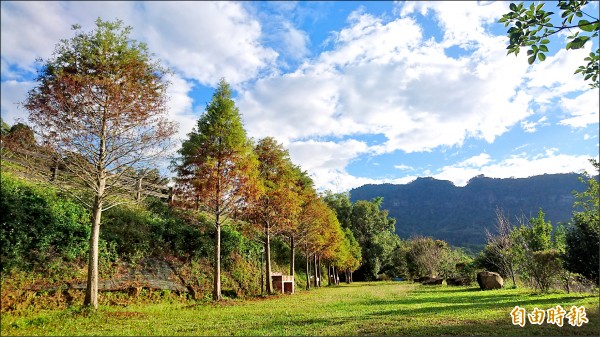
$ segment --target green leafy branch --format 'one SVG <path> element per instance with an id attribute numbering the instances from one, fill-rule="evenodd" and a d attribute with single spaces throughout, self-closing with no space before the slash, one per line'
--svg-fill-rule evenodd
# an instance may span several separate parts
<path id="1" fill-rule="evenodd" d="M 510 12 L 503 15 L 497 22 L 504 23 L 505 27 L 511 26 L 507 31 L 509 42 L 507 55 L 513 53 L 517 56 L 521 47 L 527 47 L 528 63 L 533 64 L 535 60 L 544 61 L 549 50 L 547 46 L 550 42 L 549 37 L 563 30 L 579 29 L 566 38 L 570 41 L 566 44 L 566 49 L 581 49 L 591 39 L 599 35 L 600 25 L 600 20 L 582 11 L 582 9 L 589 1 L 582 0 L 559 1 L 556 6 L 561 10 L 562 26 L 556 26 L 551 22 L 554 12 L 543 10 L 545 3 L 536 5 L 532 3 L 528 8 L 522 4 L 510 3 Z M 584 59 L 588 63 L 584 66 L 580 66 L 574 73 L 581 73 L 585 81 L 591 80 L 590 87 L 595 88 L 600 87 L 599 74 L 599 60 L 600 48 Z M 579 18 L 574 25 L 573 18 Z M 583 20 L 584 15 L 588 18 Z"/>

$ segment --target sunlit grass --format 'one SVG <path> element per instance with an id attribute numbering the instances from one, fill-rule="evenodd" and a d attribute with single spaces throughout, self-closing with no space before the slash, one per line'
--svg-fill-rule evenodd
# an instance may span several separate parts
<path id="1" fill-rule="evenodd" d="M 176 303 L 130 305 L 126 307 L 102 307 L 95 313 L 72 309 L 61 311 L 44 311 L 20 316 L 2 315 L 2 335 L 259 335 L 597 335 L 599 330 L 598 295 L 588 294 L 568 294 L 561 292 L 538 294 L 526 289 L 506 289 L 491 291 L 480 291 L 476 288 L 437 286 L 429 287 L 411 283 L 378 282 L 374 283 L 357 283 L 332 287 L 263 299 L 247 300 L 230 300 L 217 303 L 195 304 L 191 305 Z M 535 307 L 545 310 L 560 305 L 567 310 L 573 305 L 585 307 L 589 322 L 580 327 L 572 327 L 566 321 L 563 327 L 545 323 L 540 325 L 513 326 L 509 312 L 517 305 L 531 311 Z"/>

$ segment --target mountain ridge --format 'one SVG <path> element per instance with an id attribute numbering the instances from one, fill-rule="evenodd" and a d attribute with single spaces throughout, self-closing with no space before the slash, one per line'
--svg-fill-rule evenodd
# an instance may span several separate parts
<path id="1" fill-rule="evenodd" d="M 419 178 L 407 184 L 369 184 L 350 190 L 350 199 L 353 203 L 359 200 L 370 200 L 376 197 L 383 197 L 383 209 L 389 210 L 389 216 L 396 218 L 396 232 L 401 238 L 406 239 L 416 235 L 424 235 L 444 240 L 455 246 L 478 250 L 485 244 L 485 229 L 493 230 L 495 225 L 496 209 L 502 209 L 516 226 L 519 218 L 523 216 L 527 219 L 537 215 L 540 208 L 546 213 L 546 220 L 551 221 L 553 225 L 563 222 L 568 222 L 572 215 L 574 199 L 573 191 L 582 192 L 587 186 L 579 180 L 580 174 L 574 173 L 565 174 L 547 174 L 522 178 L 490 178 L 481 175 L 471 178 L 465 186 L 455 186 L 452 182 L 429 177 Z"/>

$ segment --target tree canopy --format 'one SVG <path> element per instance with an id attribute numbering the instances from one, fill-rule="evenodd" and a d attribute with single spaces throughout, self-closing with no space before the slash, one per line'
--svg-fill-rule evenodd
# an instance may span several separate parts
<path id="1" fill-rule="evenodd" d="M 536 4 L 532 2 L 529 7 L 522 4 L 510 3 L 510 11 L 502 16 L 498 22 L 510 27 L 507 32 L 509 38 L 508 53 L 517 55 L 522 47 L 527 47 L 528 63 L 533 64 L 536 60 L 544 61 L 549 51 L 547 45 L 551 43 L 549 38 L 562 31 L 567 30 L 572 34 L 567 37 L 566 49 L 570 50 L 583 48 L 592 39 L 599 36 L 600 26 L 600 21 L 598 17 L 584 11 L 584 7 L 589 3 L 585 0 L 572 0 L 568 1 L 558 1 L 556 5 L 560 13 L 556 13 L 544 9 L 545 3 Z M 575 74 L 579 73 L 583 76 L 585 81 L 589 81 L 592 88 L 600 87 L 599 67 L 600 55 L 600 46 L 584 58 L 585 65 L 580 66 L 575 70 Z M 562 23 L 556 22 L 562 18 Z M 555 18 L 560 14 L 560 19 Z"/>
<path id="2" fill-rule="evenodd" d="M 593 280 L 596 284 L 600 283 L 599 269 L 600 259 L 599 253 L 600 249 L 600 220 L 599 209 L 600 189 L 598 181 L 598 176 L 592 176 L 588 173 L 585 173 L 581 180 L 588 185 L 587 191 L 575 193 L 576 201 L 574 205 L 575 209 L 572 219 L 567 229 L 566 237 L 565 262 L 567 269 L 581 274 Z M 596 173 L 600 173 L 600 163 L 592 159 L 591 161 L 596 170 Z"/>
<path id="3" fill-rule="evenodd" d="M 271 236 L 278 234 L 293 226 L 299 212 L 300 200 L 296 188 L 296 171 L 287 150 L 272 137 L 267 137 L 260 140 L 254 149 L 259 161 L 259 173 L 260 181 L 263 186 L 264 193 L 261 194 L 250 213 L 253 222 L 262 228 L 263 232 L 266 261 L 265 270 L 267 275 L 271 275 L 271 249 L 270 244 Z M 272 281 L 268 278 L 266 284 L 267 293 L 273 292 Z"/>
<path id="4" fill-rule="evenodd" d="M 193 131 L 188 134 L 188 138 L 182 144 L 175 166 L 177 173 L 177 189 L 181 199 L 180 206 L 206 211 L 214 217 L 215 243 L 213 299 L 218 300 L 222 299 L 220 270 L 221 260 L 221 227 L 243 210 L 249 210 L 261 193 L 259 182 L 258 160 L 248 139 L 242 123 L 239 111 L 231 97 L 231 90 L 226 81 L 222 79 L 204 113 L 198 121 Z"/>
<path id="5" fill-rule="evenodd" d="M 98 254 L 98 242 L 102 211 L 122 202 L 119 193 L 129 182 L 122 176 L 128 167 L 140 168 L 170 150 L 170 139 L 176 130 L 176 125 L 167 119 L 166 91 L 168 84 L 166 77 L 168 70 L 152 59 L 145 44 L 130 39 L 131 27 L 124 26 L 122 21 L 109 22 L 98 19 L 94 30 L 83 33 L 78 25 L 73 26 L 76 35 L 57 44 L 51 58 L 43 62 L 37 78 L 37 85 L 29 91 L 24 106 L 29 112 L 29 120 L 44 143 L 72 175 L 65 178 L 64 188 L 74 186 L 73 193 L 84 191 L 79 197 L 91 210 L 92 229 L 90 247 L 87 291 L 84 304 L 97 308 Z"/>

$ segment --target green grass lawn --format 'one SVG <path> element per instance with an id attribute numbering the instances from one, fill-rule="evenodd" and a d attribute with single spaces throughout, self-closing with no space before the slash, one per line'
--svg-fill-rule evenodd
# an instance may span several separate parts
<path id="1" fill-rule="evenodd" d="M 1 331 L 3 335 L 250 335 L 517 335 L 598 335 L 600 331 L 598 295 L 556 293 L 538 294 L 526 289 L 506 289 L 491 291 L 481 291 L 473 287 L 424 286 L 418 284 L 393 282 L 372 282 L 330 287 L 288 295 L 274 296 L 266 299 L 230 300 L 217 303 L 190 305 L 171 303 L 102 307 L 93 313 L 70 310 L 41 311 L 17 316 L 6 314 L 2 315 Z M 529 312 L 535 308 L 546 310 L 561 305 L 567 312 L 573 305 L 585 307 L 589 322 L 577 328 L 569 325 L 566 318 L 563 327 L 551 324 L 516 326 L 512 324 L 510 312 L 517 305 L 524 308 Z"/>

